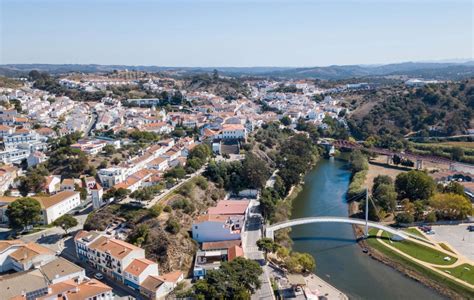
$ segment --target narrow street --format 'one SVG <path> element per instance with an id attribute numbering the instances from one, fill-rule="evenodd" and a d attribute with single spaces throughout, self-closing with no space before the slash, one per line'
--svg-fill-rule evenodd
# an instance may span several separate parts
<path id="1" fill-rule="evenodd" d="M 249 216 L 247 221 L 245 230 L 242 235 L 242 245 L 244 249 L 245 257 L 259 262 L 262 266 L 263 272 L 260 277 L 261 283 L 261 288 L 256 291 L 250 298 L 256 300 L 261 299 L 274 299 L 274 295 L 269 276 L 264 255 L 262 251 L 258 250 L 257 242 L 262 236 L 262 217 L 260 207 L 260 202 L 257 200 L 251 200 L 250 207 Z"/>

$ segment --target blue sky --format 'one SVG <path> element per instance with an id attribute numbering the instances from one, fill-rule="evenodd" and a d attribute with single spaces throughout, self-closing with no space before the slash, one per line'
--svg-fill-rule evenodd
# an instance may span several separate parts
<path id="1" fill-rule="evenodd" d="M 268 0 L 128 0 L 0 0 L 1 16 L 0 64 L 13 63 L 82 63 L 177 66 L 322 66 L 336 64 L 372 64 L 411 61 L 423 61 L 473 57 L 473 0 L 407 0 L 401 1 L 377 0 L 343 0 L 311 1 L 289 0 L 272 1 Z"/>

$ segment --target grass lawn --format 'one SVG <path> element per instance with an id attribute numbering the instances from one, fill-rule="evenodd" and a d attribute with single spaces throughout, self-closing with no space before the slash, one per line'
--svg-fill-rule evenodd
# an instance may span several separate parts
<path id="1" fill-rule="evenodd" d="M 405 231 L 412 234 L 425 238 L 422 234 L 418 229 L 414 227 L 409 227 L 411 228 L 407 228 L 403 231 Z"/>
<path id="2" fill-rule="evenodd" d="M 382 237 L 384 237 L 383 242 L 388 244 L 417 259 L 422 260 L 422 261 L 439 265 L 450 265 L 456 262 L 457 258 L 445 254 L 441 252 L 426 246 L 408 240 L 400 241 L 392 241 L 388 238 L 391 238 L 391 234 L 383 231 Z M 451 257 L 451 261 L 446 261 L 443 259 L 447 256 Z"/>
<path id="3" fill-rule="evenodd" d="M 456 277 L 473 285 L 474 285 L 474 265 L 464 264 L 454 268 L 438 268 L 439 270 L 448 271 L 450 272 L 445 272 Z"/>
<path id="4" fill-rule="evenodd" d="M 439 243 L 440 246 L 445 250 L 450 252 L 454 254 L 455 252 L 447 245 L 443 243 Z"/>
<path id="5" fill-rule="evenodd" d="M 407 258 L 396 253 L 383 245 L 385 244 L 375 238 L 376 234 L 379 231 L 376 229 L 369 229 L 369 239 L 367 239 L 367 243 L 370 247 L 375 249 L 385 256 L 389 258 L 394 262 L 402 265 L 408 269 L 416 272 L 421 275 L 449 288 L 461 294 L 464 298 L 469 299 L 474 298 L 474 290 L 468 288 L 444 276 L 424 267 L 413 261 Z M 450 275 L 456 276 L 454 272 Z M 456 267 L 451 269 L 457 269 Z"/>

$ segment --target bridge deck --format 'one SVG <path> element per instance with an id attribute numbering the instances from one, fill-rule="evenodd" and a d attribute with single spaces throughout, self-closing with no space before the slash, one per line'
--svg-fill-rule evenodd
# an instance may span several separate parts
<path id="1" fill-rule="evenodd" d="M 281 229 L 299 225 L 318 223 L 343 223 L 357 225 L 361 225 L 366 226 L 366 220 L 344 217 L 337 217 L 325 216 L 323 217 L 311 217 L 295 219 L 277 223 L 266 227 L 265 236 L 273 239 L 274 235 L 274 232 Z M 367 222 L 368 227 L 380 229 L 388 232 L 403 239 L 410 237 L 419 239 L 419 237 L 403 231 L 372 221 Z"/>

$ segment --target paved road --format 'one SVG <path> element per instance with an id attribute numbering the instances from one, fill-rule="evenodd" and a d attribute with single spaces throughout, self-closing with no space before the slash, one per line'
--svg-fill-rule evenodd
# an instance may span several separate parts
<path id="1" fill-rule="evenodd" d="M 242 245 L 243 243 L 245 257 L 249 259 L 256 260 L 264 264 L 265 260 L 263 252 L 258 250 L 256 243 L 262 236 L 262 218 L 260 210 L 260 204 L 258 200 L 251 200 L 250 207 L 249 217 L 247 221 L 245 229 L 242 235 Z M 260 289 L 255 292 L 250 298 L 256 300 L 265 299 L 274 299 L 273 291 L 269 277 L 268 271 L 266 265 L 263 268 L 263 273 L 260 278 L 262 284 Z"/>
<path id="2" fill-rule="evenodd" d="M 58 227 L 51 227 L 41 231 L 27 235 L 22 236 L 19 238 L 25 242 L 36 242 L 45 246 L 55 251 L 59 250 L 58 249 L 58 243 L 62 237 L 65 234 L 64 230 Z M 78 221 L 78 225 L 70 229 L 69 233 L 82 229 L 88 215 L 91 211 L 91 206 L 92 205 L 88 204 L 87 208 L 83 210 L 78 214 L 74 214 L 74 209 L 71 213 Z"/>

